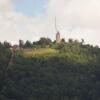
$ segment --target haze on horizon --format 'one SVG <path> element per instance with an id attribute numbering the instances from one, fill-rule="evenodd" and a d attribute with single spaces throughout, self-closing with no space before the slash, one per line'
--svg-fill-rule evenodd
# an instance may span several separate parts
<path id="1" fill-rule="evenodd" d="M 57 26 L 61 34 L 61 37 L 66 39 L 71 38 L 80 40 L 83 38 L 85 41 L 85 43 L 89 43 L 95 45 L 99 45 L 100 47 L 100 39 L 99 41 L 100 33 L 100 0 L 0 0 L 0 41 L 5 41 L 5 40 L 12 43 L 16 43 L 19 39 L 34 41 L 39 39 L 41 37 L 48 37 L 52 39 L 53 41 L 55 38 L 55 26 L 54 21 L 56 15 L 57 18 Z"/>

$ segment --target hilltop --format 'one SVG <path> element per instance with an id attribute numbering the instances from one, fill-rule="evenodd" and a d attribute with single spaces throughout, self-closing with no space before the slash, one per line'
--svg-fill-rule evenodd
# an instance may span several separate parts
<path id="1" fill-rule="evenodd" d="M 0 87 L 0 99 L 3 100 L 99 100 L 100 98 L 99 94 L 100 92 L 100 63 L 100 48 L 96 46 L 95 47 L 91 45 L 81 42 L 74 40 L 70 40 L 67 42 L 62 41 L 61 43 L 49 42 L 50 43 L 44 42 L 40 42 L 31 44 L 28 40 L 27 44 L 29 45 L 26 45 L 26 43 L 19 48 L 16 52 L 13 60 L 13 64 L 9 66 L 8 67 L 9 60 L 11 56 L 11 52 L 8 47 L 6 44 L 6 46 L 2 44 L 0 46 L 0 55 L 2 55 L 0 61 L 1 66 L 0 67 L 1 68 L 0 77 L 1 82 Z"/>
<path id="2" fill-rule="evenodd" d="M 70 41 L 66 42 L 65 43 L 64 38 L 61 43 L 51 42 L 50 40 L 48 43 L 48 38 L 46 41 L 45 37 L 43 40 L 43 38 L 38 41 L 32 44 L 28 41 L 27 40 L 23 47 L 23 49 L 17 51 L 17 55 L 19 55 L 25 57 L 55 57 L 53 56 L 60 57 L 65 57 L 65 58 L 70 60 L 74 62 L 81 63 L 96 62 L 99 60 L 100 56 L 100 48 L 97 46 L 94 47 L 94 46 L 88 44 L 84 44 L 83 39 L 80 43 L 78 40 L 74 40 L 70 39 L 68 40 Z"/>

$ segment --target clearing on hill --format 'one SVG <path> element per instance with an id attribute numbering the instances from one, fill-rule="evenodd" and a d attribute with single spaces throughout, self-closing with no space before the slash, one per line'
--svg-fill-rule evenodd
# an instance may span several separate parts
<path id="1" fill-rule="evenodd" d="M 25 56 L 23 57 L 28 57 L 41 56 L 51 56 L 57 54 L 59 52 L 57 50 L 50 48 L 41 48 L 37 49 L 24 49 L 22 50 L 22 54 L 21 55 Z"/>

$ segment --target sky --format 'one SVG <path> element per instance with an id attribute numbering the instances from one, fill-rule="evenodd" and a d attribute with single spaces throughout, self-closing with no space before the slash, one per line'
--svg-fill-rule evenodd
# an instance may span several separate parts
<path id="1" fill-rule="evenodd" d="M 56 16 L 57 24 L 57 28 L 61 34 L 61 38 L 65 38 L 67 41 L 69 38 L 78 39 L 80 42 L 82 38 L 83 39 L 85 40 L 85 43 L 93 45 L 99 45 L 100 47 L 100 39 L 99 41 L 100 33 L 100 0 L 0 0 L 0 41 L 8 41 L 14 44 L 19 42 L 17 41 L 20 39 L 21 39 L 25 41 L 27 40 L 34 41 L 38 40 L 41 37 L 47 37 L 52 39 L 53 41 L 55 38 L 55 18 Z"/>
<path id="2" fill-rule="evenodd" d="M 45 15 L 45 10 L 46 12 L 45 6 L 47 2 L 47 0 L 13 0 L 13 4 L 15 5 L 15 10 L 18 12 L 20 12 L 27 16 L 31 16 L 29 17 L 34 16 L 41 16 Z"/>

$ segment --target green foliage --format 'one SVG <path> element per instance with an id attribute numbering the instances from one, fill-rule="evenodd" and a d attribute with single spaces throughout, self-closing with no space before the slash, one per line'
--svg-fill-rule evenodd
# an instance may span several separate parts
<path id="1" fill-rule="evenodd" d="M 61 43 L 66 43 L 65 39 L 63 37 L 61 40 Z"/>
<path id="2" fill-rule="evenodd" d="M 8 62 L 10 57 L 11 53 L 10 49 L 4 45 L 5 44 L 0 43 L 0 63 Z"/>
<path id="3" fill-rule="evenodd" d="M 4 40 L 4 44 L 5 48 L 10 48 L 11 46 L 11 44 L 9 42 L 5 41 Z"/>
<path id="4" fill-rule="evenodd" d="M 34 100 L 65 100 L 78 100 L 99 100 L 99 94 L 100 90 L 99 86 L 100 82 L 99 83 L 100 77 L 99 78 L 100 68 L 100 64 L 94 63 L 90 63 L 84 64 L 74 63 L 71 61 L 63 57 L 59 57 L 55 56 L 56 57 L 46 57 L 48 58 L 42 57 L 37 57 L 29 58 L 17 57 L 16 60 L 16 64 L 8 69 L 5 82 L 7 82 L 6 83 L 2 91 L 2 95 L 10 100 Z"/>
<path id="5" fill-rule="evenodd" d="M 66 56 L 68 58 L 73 61 L 75 61 L 79 63 L 86 63 L 92 61 L 94 62 L 97 61 L 97 60 L 99 56 L 97 55 L 100 55 L 100 48 L 91 46 L 89 45 L 82 45 L 82 43 L 81 43 L 76 40 L 75 41 L 71 40 L 69 41 L 71 42 L 65 43 L 56 44 L 56 45 L 52 47 L 54 48 L 58 50 L 59 50 L 60 55 Z"/>
<path id="6" fill-rule="evenodd" d="M 24 41 L 23 40 L 19 40 L 19 47 L 22 48 L 24 47 Z"/>
<path id="7" fill-rule="evenodd" d="M 5 83 L 5 76 L 7 69 L 10 59 L 11 55 L 11 51 L 8 49 L 8 45 L 5 46 L 5 44 L 0 43 L 0 95 L 2 90 L 2 89 Z M 7 42 L 7 44 L 8 44 L 8 43 Z"/>
<path id="8" fill-rule="evenodd" d="M 49 47 L 41 48 L 41 45 L 35 43 L 30 49 L 23 49 L 17 52 L 15 57 L 15 61 L 13 65 L 8 67 L 8 64 L 11 54 L 10 50 L 7 48 L 1 43 L 0 44 L 0 100 L 100 100 L 100 52 L 100 48 L 97 46 L 94 47 L 90 45 L 83 45 L 84 41 L 80 42 L 76 40 L 70 40 L 68 43 L 62 42 L 60 44 L 52 43 L 49 44 Z"/>
<path id="9" fill-rule="evenodd" d="M 24 43 L 24 48 L 32 48 L 32 43 L 31 42 L 27 40 L 25 44 Z"/>
<path id="10" fill-rule="evenodd" d="M 37 41 L 39 42 L 37 43 L 43 47 L 47 46 L 45 45 L 50 45 L 51 41 L 49 38 L 45 38 L 43 37 L 39 39 L 41 40 Z"/>
<path id="11" fill-rule="evenodd" d="M 23 55 L 25 57 L 33 57 L 36 56 L 34 57 L 39 56 L 51 56 L 57 54 L 58 54 L 57 50 L 50 48 L 33 48 L 31 49 L 25 49 L 17 52 L 18 55 Z"/>

